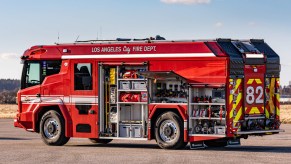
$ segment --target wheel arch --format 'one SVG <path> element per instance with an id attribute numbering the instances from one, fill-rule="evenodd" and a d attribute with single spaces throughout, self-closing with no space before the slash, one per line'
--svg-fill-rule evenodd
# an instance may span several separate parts
<path id="1" fill-rule="evenodd" d="M 169 107 L 165 108 L 161 107 L 154 108 L 149 117 L 150 121 L 150 133 L 148 138 L 151 139 L 155 139 L 155 123 L 159 117 L 160 116 L 164 113 L 168 112 L 172 112 L 178 115 L 183 121 L 187 120 L 187 116 L 186 116 L 185 112 L 181 111 L 183 110 L 181 109 L 177 106 L 178 107 Z M 186 140 L 187 142 L 187 138 L 186 136 Z M 185 141 L 185 136 L 184 139 Z"/>
<path id="2" fill-rule="evenodd" d="M 37 109 L 33 111 L 33 121 L 34 125 L 33 126 L 35 132 L 39 133 L 40 131 L 40 122 L 42 117 L 47 111 L 52 110 L 56 111 L 64 118 L 65 122 L 65 130 L 66 128 L 65 134 L 67 137 L 71 137 L 72 135 L 72 120 L 68 110 L 67 109 L 64 105 L 60 104 L 54 105 L 40 104 L 38 108 Z"/>

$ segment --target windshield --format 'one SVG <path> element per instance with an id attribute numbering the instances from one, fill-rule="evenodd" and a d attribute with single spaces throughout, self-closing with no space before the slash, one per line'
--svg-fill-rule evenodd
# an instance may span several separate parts
<path id="1" fill-rule="evenodd" d="M 57 60 L 58 61 L 25 61 L 24 64 L 23 70 L 21 83 L 21 87 L 22 89 L 37 85 L 41 84 L 42 82 L 45 78 L 46 77 L 50 75 L 57 74 L 59 73 L 61 64 L 61 61 Z"/>
<path id="2" fill-rule="evenodd" d="M 40 83 L 40 66 L 39 62 L 25 62 L 24 64 L 22 80 L 22 89 L 25 88 L 33 86 L 41 84 Z"/>

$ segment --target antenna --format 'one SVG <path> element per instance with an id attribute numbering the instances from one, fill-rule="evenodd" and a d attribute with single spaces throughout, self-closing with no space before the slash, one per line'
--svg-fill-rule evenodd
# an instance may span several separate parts
<path id="1" fill-rule="evenodd" d="M 78 41 L 79 37 L 79 35 L 78 35 L 75 41 L 76 43 Z"/>
<path id="2" fill-rule="evenodd" d="M 102 26 L 100 26 L 100 39 L 102 39 Z"/>
<path id="3" fill-rule="evenodd" d="M 61 43 L 59 42 L 60 36 L 59 31 L 58 33 L 58 43 Z"/>

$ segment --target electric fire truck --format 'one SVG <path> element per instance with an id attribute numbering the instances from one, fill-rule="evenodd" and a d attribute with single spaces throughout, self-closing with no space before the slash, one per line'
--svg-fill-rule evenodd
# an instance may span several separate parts
<path id="1" fill-rule="evenodd" d="M 283 131 L 280 127 L 279 88 L 280 60 L 278 55 L 262 40 L 257 39 L 245 40 L 220 39 L 212 40 L 165 40 L 161 37 L 145 39 L 128 39 L 80 41 L 69 44 L 46 45 L 34 46 L 24 52 L 21 58 L 23 62 L 23 71 L 21 81 L 21 90 L 17 93 L 18 113 L 14 122 L 14 126 L 30 131 L 40 133 L 42 140 L 48 145 L 65 145 L 71 137 L 89 138 L 93 143 L 108 143 L 114 139 L 135 140 L 148 140 L 155 139 L 160 148 L 169 149 L 183 148 L 190 142 L 191 147 L 206 145 L 207 146 L 225 146 L 229 144 L 238 144 L 241 138 L 247 139 L 249 135 L 267 135 L 276 134 Z"/>

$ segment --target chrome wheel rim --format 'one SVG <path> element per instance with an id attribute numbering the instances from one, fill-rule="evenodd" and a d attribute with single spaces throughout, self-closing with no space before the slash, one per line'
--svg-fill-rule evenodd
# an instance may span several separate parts
<path id="1" fill-rule="evenodd" d="M 171 142 L 176 139 L 177 135 L 177 130 L 178 132 L 177 125 L 171 120 L 166 120 L 162 122 L 160 126 L 159 131 L 161 139 L 165 142 Z"/>
<path id="2" fill-rule="evenodd" d="M 59 124 L 55 118 L 49 118 L 45 121 L 44 126 L 44 133 L 45 137 L 49 139 L 53 139 L 58 136 L 59 132 L 60 132 L 60 128 Z"/>

